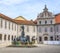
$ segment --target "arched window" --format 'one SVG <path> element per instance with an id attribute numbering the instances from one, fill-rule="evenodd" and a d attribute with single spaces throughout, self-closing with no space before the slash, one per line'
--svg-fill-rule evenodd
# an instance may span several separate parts
<path id="1" fill-rule="evenodd" d="M 42 41 L 42 37 L 39 37 L 39 41 Z"/>
<path id="2" fill-rule="evenodd" d="M 44 37 L 44 40 L 47 41 L 48 39 L 48 37 Z"/>
<path id="3" fill-rule="evenodd" d="M 6 40 L 6 35 L 4 35 L 4 40 Z"/>
<path id="4" fill-rule="evenodd" d="M 2 40 L 2 34 L 0 34 L 0 40 Z"/>
<path id="5" fill-rule="evenodd" d="M 8 40 L 10 40 L 10 35 L 8 35 Z"/>
<path id="6" fill-rule="evenodd" d="M 12 41 L 13 39 L 13 34 L 12 36 Z"/>
<path id="7" fill-rule="evenodd" d="M 45 24 L 47 24 L 47 21 L 45 21 Z"/>

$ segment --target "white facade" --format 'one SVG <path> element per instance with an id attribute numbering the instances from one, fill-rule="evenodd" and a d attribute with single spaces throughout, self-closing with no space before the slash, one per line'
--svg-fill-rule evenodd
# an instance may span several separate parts
<path id="1" fill-rule="evenodd" d="M 37 33 L 37 26 L 35 25 L 24 25 L 24 31 L 25 35 L 26 36 L 24 37 L 29 36 L 31 41 L 33 40 L 31 40 L 34 35 L 36 39 Z M 23 25 L 18 25 L 18 38 L 20 36 L 22 31 L 21 26 L 23 26 Z"/>
<path id="2" fill-rule="evenodd" d="M 12 21 L 8 19 L 8 20 L 1 17 L 0 18 L 0 46 L 4 46 L 12 44 L 11 43 L 14 39 L 15 38 L 21 36 L 22 29 L 21 28 L 22 24 L 19 24 Z M 27 36 L 29 36 L 31 41 L 32 41 L 32 37 L 35 36 L 36 38 L 37 34 L 37 26 L 35 25 L 25 25 L 24 23 L 24 28 L 25 36 L 29 35 Z"/>
<path id="3" fill-rule="evenodd" d="M 17 24 L 10 21 L 4 19 L 0 17 L 0 42 L 1 46 L 2 44 L 6 45 L 7 44 L 11 44 L 11 42 L 16 36 L 17 38 Z M 13 27 L 12 25 L 13 23 Z M 13 29 L 12 30 L 12 28 L 13 28 Z"/>
<path id="4" fill-rule="evenodd" d="M 43 43 L 45 41 L 55 41 L 60 40 L 59 36 L 60 38 L 60 27 L 59 29 L 60 25 L 60 24 L 58 25 L 59 24 L 55 24 L 55 17 L 52 13 L 48 11 L 47 7 L 45 5 L 45 9 L 44 7 L 42 14 L 41 12 L 37 17 L 37 21 L 38 29 L 37 27 L 38 31 L 38 43 Z M 57 38 L 57 36 L 58 36 L 58 37 Z"/>
<path id="5" fill-rule="evenodd" d="M 60 41 L 60 24 L 55 24 L 55 17 L 52 13 L 48 11 L 47 7 L 45 5 L 45 8 L 44 8 L 42 13 L 38 14 L 37 19 L 37 24 L 33 25 L 31 24 L 27 25 L 29 24 L 20 24 L 16 22 L 11 19 L 6 17 L 7 16 L 2 15 L 2 17 L 0 14 L 0 44 L 1 46 L 6 45 L 4 46 L 8 45 L 12 44 L 11 43 L 14 39 L 15 38 L 21 36 L 21 32 L 22 32 L 21 26 L 25 25 L 24 26 L 25 37 L 28 36 L 30 37 L 30 41 L 32 41 L 32 37 L 35 37 L 35 39 L 37 42 L 38 43 L 43 43 L 45 41 Z M 5 17 L 5 18 L 4 19 L 4 17 Z M 18 17 L 18 19 L 19 19 L 19 18 Z"/>

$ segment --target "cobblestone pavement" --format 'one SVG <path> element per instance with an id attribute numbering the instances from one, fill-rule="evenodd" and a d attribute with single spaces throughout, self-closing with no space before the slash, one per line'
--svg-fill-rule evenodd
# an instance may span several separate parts
<path id="1" fill-rule="evenodd" d="M 60 53 L 60 45 L 41 45 L 41 46 L 33 48 L 19 48 L 13 47 L 15 48 L 11 47 L 0 48 L 0 53 Z"/>

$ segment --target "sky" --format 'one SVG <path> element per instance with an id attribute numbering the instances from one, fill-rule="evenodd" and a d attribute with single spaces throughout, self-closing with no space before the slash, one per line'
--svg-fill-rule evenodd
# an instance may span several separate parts
<path id="1" fill-rule="evenodd" d="M 15 18 L 19 16 L 22 16 L 29 20 L 34 19 L 32 20 L 36 19 L 38 14 L 42 12 L 46 4 L 47 6 L 48 9 L 50 9 L 48 10 L 54 14 L 60 13 L 60 0 L 0 0 L 0 13 L 4 14 L 5 15 L 14 19 Z"/>

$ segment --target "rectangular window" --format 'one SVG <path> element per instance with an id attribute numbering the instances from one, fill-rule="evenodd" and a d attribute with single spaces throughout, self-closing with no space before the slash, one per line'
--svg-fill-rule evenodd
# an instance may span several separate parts
<path id="1" fill-rule="evenodd" d="M 0 19 L 0 28 L 1 26 L 1 17 Z"/>
<path id="2" fill-rule="evenodd" d="M 16 24 L 14 22 L 14 29 L 16 32 Z"/>
<path id="3" fill-rule="evenodd" d="M 47 21 L 45 21 L 45 24 L 47 24 Z"/>
<path id="4" fill-rule="evenodd" d="M 50 22 L 52 25 L 52 20 Z"/>
<path id="5" fill-rule="evenodd" d="M 39 37 L 39 41 L 42 41 L 42 37 Z"/>
<path id="6" fill-rule="evenodd" d="M 0 40 L 2 40 L 2 34 L 0 34 Z"/>
<path id="7" fill-rule="evenodd" d="M 6 35 L 4 35 L 4 40 L 6 40 Z"/>
<path id="8" fill-rule="evenodd" d="M 3 23 L 2 18 L 0 18 L 0 26 L 2 29 L 3 25 L 2 27 Z"/>
<path id="9" fill-rule="evenodd" d="M 9 30 L 10 28 L 10 21 L 9 23 Z"/>
<path id="10" fill-rule="evenodd" d="M 59 36 L 57 34 L 57 41 L 59 41 Z"/>
<path id="11" fill-rule="evenodd" d="M 58 32 L 58 25 L 56 28 L 56 32 Z"/>
<path id="12" fill-rule="evenodd" d="M 41 21 L 39 21 L 39 24 L 41 24 Z"/>
<path id="13" fill-rule="evenodd" d="M 47 28 L 45 28 L 45 32 L 47 32 Z"/>
<path id="14" fill-rule="evenodd" d="M 10 35 L 8 35 L 8 40 L 10 40 Z"/>
<path id="15" fill-rule="evenodd" d="M 33 32 L 35 32 L 35 26 L 33 26 Z"/>
<path id="16" fill-rule="evenodd" d="M 27 32 L 29 32 L 29 26 L 27 26 Z"/>
<path id="17" fill-rule="evenodd" d="M 11 37 L 11 40 L 13 40 L 13 34 Z"/>
<path id="18" fill-rule="evenodd" d="M 13 22 L 12 24 L 12 31 L 13 29 Z"/>
<path id="19" fill-rule="evenodd" d="M 40 26 L 38 30 L 39 30 L 40 33 L 41 31 L 41 27 Z"/>
<path id="20" fill-rule="evenodd" d="M 19 30 L 20 28 L 19 32 L 20 31 L 22 30 L 20 25 Z"/>
<path id="21" fill-rule="evenodd" d="M 50 40 L 53 41 L 53 36 L 52 37 L 51 35 Z"/>
<path id="22" fill-rule="evenodd" d="M 5 19 L 5 28 L 7 28 L 7 23 Z"/>
<path id="23" fill-rule="evenodd" d="M 15 32 L 16 30 L 16 23 L 15 25 Z"/>
<path id="24" fill-rule="evenodd" d="M 51 26 L 50 31 L 51 32 L 53 32 L 53 28 Z"/>

